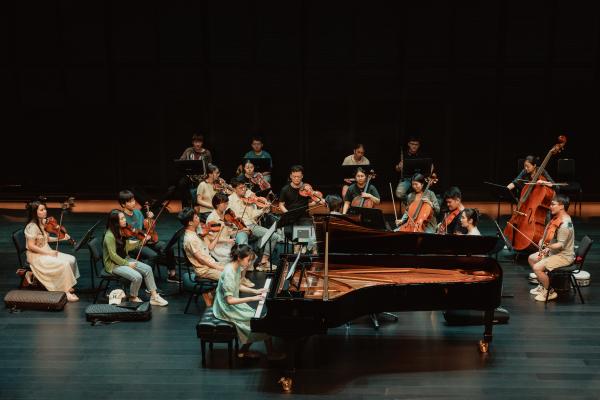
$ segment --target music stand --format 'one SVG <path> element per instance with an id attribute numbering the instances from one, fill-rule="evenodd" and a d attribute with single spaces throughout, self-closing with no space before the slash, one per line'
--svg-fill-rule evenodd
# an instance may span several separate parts
<path id="1" fill-rule="evenodd" d="M 273 249 L 271 245 L 270 239 L 274 233 L 278 228 L 278 222 L 274 222 L 264 235 L 261 238 L 258 244 L 258 250 L 262 250 L 266 247 L 267 243 L 269 244 L 270 248 L 269 267 L 271 273 L 272 271 L 272 265 Z"/>
<path id="2" fill-rule="evenodd" d="M 178 159 L 174 160 L 174 164 L 178 171 L 182 175 L 199 175 L 206 176 L 206 163 L 203 157 L 202 159 L 198 160 L 182 160 Z"/>
<path id="3" fill-rule="evenodd" d="M 518 201 L 508 187 L 490 182 L 484 182 L 491 190 L 492 194 L 497 200 L 497 216 L 496 221 L 500 222 L 500 208 L 502 201 L 506 201 L 512 204 L 518 204 Z"/>
<path id="4" fill-rule="evenodd" d="M 78 242 L 74 248 L 75 253 L 76 252 L 78 251 L 90 241 L 93 237 L 93 233 L 95 229 L 100 223 L 103 219 L 101 218 L 90 228 L 88 230 L 84 235 L 80 241 Z"/>
<path id="5" fill-rule="evenodd" d="M 360 222 L 363 226 L 375 229 L 384 230 L 388 230 L 382 210 L 377 208 L 355 207 L 353 206 L 348 209 L 348 214 L 353 215 L 360 215 Z"/>
<path id="6" fill-rule="evenodd" d="M 419 173 L 423 174 L 424 176 L 428 176 L 431 174 L 431 170 L 433 163 L 432 158 L 405 158 L 403 161 L 402 178 L 411 178 L 414 174 Z"/>
<path id="7" fill-rule="evenodd" d="M 306 208 L 300 208 L 300 209 L 289 211 L 285 213 L 281 214 L 279 219 L 276 223 L 277 225 L 277 229 L 284 228 L 287 226 L 293 226 L 296 221 L 300 219 L 304 216 L 303 214 Z M 288 240 L 284 230 L 285 251 L 287 251 Z"/>
<path id="8" fill-rule="evenodd" d="M 247 162 L 245 161 L 250 161 L 254 166 L 254 170 L 257 172 L 267 172 L 271 171 L 271 167 L 272 159 L 268 158 L 258 158 L 246 157 L 242 159 L 242 166 Z"/>

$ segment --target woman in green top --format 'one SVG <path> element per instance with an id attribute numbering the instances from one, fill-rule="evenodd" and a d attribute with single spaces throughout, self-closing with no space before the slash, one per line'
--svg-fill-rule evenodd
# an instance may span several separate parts
<path id="1" fill-rule="evenodd" d="M 240 285 L 242 271 L 250 265 L 255 256 L 250 246 L 245 244 L 239 245 L 235 244 L 231 250 L 231 262 L 226 265 L 219 280 L 213 305 L 213 313 L 217 318 L 232 322 L 236 327 L 239 339 L 242 344 L 238 357 L 257 358 L 257 353 L 248 351 L 252 342 L 264 340 L 270 360 L 281 359 L 284 355 L 273 353 L 271 337 L 265 334 L 251 332 L 250 321 L 256 311 L 246 303 L 263 300 L 266 295 L 266 289 L 253 289 Z M 250 297 L 240 297 L 240 292 L 255 295 Z"/>
<path id="2" fill-rule="evenodd" d="M 109 215 L 108 219 L 107 228 L 104 238 L 103 245 L 103 259 L 106 272 L 125 278 L 131 282 L 129 294 L 130 301 L 135 302 L 143 302 L 137 295 L 143 279 L 147 288 L 151 294 L 150 304 L 157 306 L 165 306 L 169 304 L 157 293 L 152 268 L 146 264 L 127 257 L 128 252 L 140 247 L 140 241 L 134 242 L 129 240 L 121 234 L 121 228 L 126 227 L 126 221 L 124 213 L 119 210 L 112 210 Z"/>

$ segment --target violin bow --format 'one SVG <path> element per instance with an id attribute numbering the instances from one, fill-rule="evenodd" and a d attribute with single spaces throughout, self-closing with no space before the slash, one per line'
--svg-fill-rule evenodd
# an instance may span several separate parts
<path id="1" fill-rule="evenodd" d="M 525 238 L 539 250 L 537 251 L 542 251 L 542 247 L 535 243 L 526 235 L 522 232 L 515 226 L 510 222 L 506 223 L 509 225 L 520 234 Z"/>
<path id="2" fill-rule="evenodd" d="M 56 246 L 55 250 L 58 251 L 58 249 L 60 241 L 59 236 L 60 238 L 60 232 L 62 225 L 63 218 L 65 210 L 71 207 L 72 203 L 74 202 L 74 198 L 73 197 L 69 197 L 63 202 L 59 221 L 58 230 Z"/>
<path id="3" fill-rule="evenodd" d="M 154 217 L 151 225 L 148 229 L 143 240 L 135 260 L 138 261 L 142 251 L 143 247 L 146 245 L 147 241 L 147 237 L 149 236 L 148 232 L 151 232 L 155 227 L 160 216 L 170 202 L 170 200 L 167 200 L 162 206 L 158 214 Z"/>
<path id="4" fill-rule="evenodd" d="M 396 221 L 398 219 L 397 212 L 396 208 L 395 203 L 394 195 L 391 182 L 389 182 L 389 184 L 393 206 L 395 218 Z"/>

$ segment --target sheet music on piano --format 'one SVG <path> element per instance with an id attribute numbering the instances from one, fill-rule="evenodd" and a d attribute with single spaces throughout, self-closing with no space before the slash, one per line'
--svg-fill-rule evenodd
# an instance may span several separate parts
<path id="1" fill-rule="evenodd" d="M 259 301 L 255 314 L 254 318 L 260 318 L 264 306 L 265 300 L 267 298 L 263 298 L 263 299 Z M 264 288 L 268 290 L 271 282 L 273 280 L 270 277 L 266 279 L 265 282 Z M 268 293 L 269 292 L 265 293 L 268 294 Z"/>

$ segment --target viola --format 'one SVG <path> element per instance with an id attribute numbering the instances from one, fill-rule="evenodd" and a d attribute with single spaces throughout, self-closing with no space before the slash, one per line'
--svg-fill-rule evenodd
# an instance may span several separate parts
<path id="1" fill-rule="evenodd" d="M 202 237 L 206 235 L 210 232 L 219 232 L 221 229 L 221 224 L 219 223 L 214 222 L 210 222 L 205 224 L 203 223 L 200 224 L 201 232 L 199 233 Z"/>
<path id="2" fill-rule="evenodd" d="M 159 240 L 158 233 L 156 232 L 154 218 L 145 218 L 143 222 L 143 225 L 144 229 L 150 237 L 149 243 L 157 243 Z M 144 207 L 146 208 L 146 212 L 149 213 L 150 211 L 148 202 L 145 202 Z"/>
<path id="3" fill-rule="evenodd" d="M 224 219 L 226 223 L 230 223 L 238 229 L 243 229 L 247 228 L 247 227 L 241 219 L 237 217 L 233 210 L 229 209 L 227 209 L 224 215 Z"/>
<path id="4" fill-rule="evenodd" d="M 361 196 L 356 196 L 353 200 L 352 198 L 351 206 L 355 207 L 372 208 L 374 207 L 374 203 L 372 199 L 368 198 L 368 199 Z M 375 174 L 372 169 L 369 174 L 364 188 L 361 193 L 367 193 L 370 183 L 371 179 L 375 178 Z"/>
<path id="5" fill-rule="evenodd" d="M 234 188 L 230 185 L 226 183 L 224 179 L 219 177 L 212 185 L 213 185 L 213 189 L 218 192 L 225 192 L 226 194 L 230 194 L 234 192 Z"/>
<path id="6" fill-rule="evenodd" d="M 438 232 L 436 233 L 444 235 L 448 233 L 447 231 L 448 227 L 461 212 L 462 211 L 458 208 L 457 208 L 451 212 L 447 213 L 444 219 L 438 228 Z"/>
<path id="7" fill-rule="evenodd" d="M 552 219 L 545 229 L 544 235 L 542 239 L 542 247 L 547 247 L 554 238 L 556 234 L 557 230 L 558 230 L 562 223 L 562 218 L 558 217 L 560 216 L 556 216 L 552 218 Z"/>
<path id="8" fill-rule="evenodd" d="M 59 224 L 55 218 L 51 216 L 46 219 L 46 223 L 44 227 L 46 232 L 56 235 L 58 240 L 63 240 L 68 233 L 66 229 L 63 225 Z M 75 245 L 76 241 L 71 238 L 68 240 L 70 244 Z"/>
<path id="9" fill-rule="evenodd" d="M 424 232 L 426 224 L 433 217 L 433 210 L 432 206 L 424 202 L 424 194 L 430 187 L 438 181 L 438 176 L 433 172 L 430 177 L 426 178 L 427 184 L 420 197 L 419 201 L 413 201 L 409 207 L 407 212 L 409 217 L 409 220 L 399 228 L 399 231 L 406 232 Z"/>
<path id="10" fill-rule="evenodd" d="M 260 173 L 255 173 L 250 179 L 251 182 L 259 187 L 261 191 L 270 189 L 271 187 L 270 183 L 265 180 L 264 176 Z"/>
<path id="11" fill-rule="evenodd" d="M 515 211 L 504 230 L 504 234 L 515 250 L 520 251 L 526 250 L 532 246 L 531 242 L 538 243 L 542 237 L 545 229 L 545 220 L 552 199 L 555 193 L 551 187 L 544 185 L 535 185 L 531 184 L 524 187 Z M 545 158 L 532 178 L 530 182 L 536 182 L 541 179 L 544 180 L 543 173 L 547 164 L 552 156 L 562 151 L 568 139 L 562 135 L 558 137 L 558 143 L 553 146 L 548 152 Z"/>
<path id="12" fill-rule="evenodd" d="M 146 233 L 141 230 L 136 229 L 127 223 L 125 227 L 121 227 L 120 231 L 122 236 L 128 238 L 134 237 L 139 240 L 142 241 L 146 238 Z"/>
<path id="13" fill-rule="evenodd" d="M 312 201 L 316 202 L 323 201 L 323 196 L 322 192 L 314 190 L 311 185 L 307 183 L 303 183 L 300 188 L 299 190 L 299 194 L 304 197 L 309 197 Z"/>

